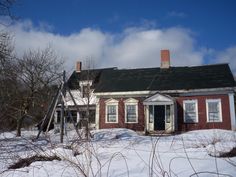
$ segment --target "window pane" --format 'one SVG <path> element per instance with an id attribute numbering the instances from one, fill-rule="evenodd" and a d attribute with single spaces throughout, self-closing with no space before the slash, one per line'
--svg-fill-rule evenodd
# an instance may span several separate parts
<path id="1" fill-rule="evenodd" d="M 151 106 L 153 105 L 149 106 L 149 123 L 153 123 L 154 118 L 153 111 L 153 106 Z"/>
<path id="2" fill-rule="evenodd" d="M 209 111 L 209 121 L 219 121 L 219 115 L 220 114 L 216 113 L 211 112 L 211 114 Z"/>
<path id="3" fill-rule="evenodd" d="M 219 108 L 218 110 L 218 102 L 209 102 L 208 105 L 209 112 L 218 112 Z"/>
<path id="4" fill-rule="evenodd" d="M 197 121 L 196 110 L 196 102 L 186 102 L 185 105 L 185 111 L 184 109 L 185 113 L 184 113 L 185 115 L 185 122 L 188 123 L 193 123 Z"/>
<path id="5" fill-rule="evenodd" d="M 136 105 L 126 105 L 126 114 L 127 122 L 136 122 Z"/>
<path id="6" fill-rule="evenodd" d="M 195 103 L 186 103 L 185 108 L 187 112 L 195 112 Z"/>
<path id="7" fill-rule="evenodd" d="M 192 123 L 196 122 L 196 114 L 194 113 L 186 113 L 185 116 L 185 121 L 188 123 Z"/>
<path id="8" fill-rule="evenodd" d="M 116 122 L 116 105 L 108 105 L 107 108 L 107 122 Z"/>
<path id="9" fill-rule="evenodd" d="M 219 101 L 215 101 L 213 102 L 208 102 L 208 118 L 210 122 L 219 121 L 220 119 L 220 114 L 219 105 Z"/>
<path id="10" fill-rule="evenodd" d="M 170 105 L 166 105 L 166 123 L 170 123 Z"/>

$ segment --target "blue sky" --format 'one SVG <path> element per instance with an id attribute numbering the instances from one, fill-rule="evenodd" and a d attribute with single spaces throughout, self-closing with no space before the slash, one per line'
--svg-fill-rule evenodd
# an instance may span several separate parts
<path id="1" fill-rule="evenodd" d="M 159 66 L 159 49 L 166 48 L 170 48 L 173 59 L 172 65 L 195 65 L 227 62 L 230 63 L 231 69 L 236 73 L 236 66 L 234 57 L 236 56 L 236 0 L 115 0 L 72 0 L 68 1 L 58 0 L 42 0 L 38 1 L 26 0 L 19 0 L 13 9 L 13 14 L 20 18 L 10 27 L 15 37 L 16 48 L 20 54 L 28 48 L 33 48 L 42 47 L 48 44 L 52 45 L 65 59 L 68 69 L 78 59 L 83 60 L 87 57 L 93 58 L 96 62 L 97 67 L 104 67 L 112 65 L 116 65 L 120 67 L 149 67 L 154 65 Z"/>

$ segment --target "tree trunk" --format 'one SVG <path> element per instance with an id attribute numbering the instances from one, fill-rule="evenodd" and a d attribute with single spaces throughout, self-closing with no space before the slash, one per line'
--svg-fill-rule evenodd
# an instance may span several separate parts
<path id="1" fill-rule="evenodd" d="M 16 135 L 17 137 L 21 136 L 21 129 L 25 115 L 24 113 L 24 115 L 20 117 L 17 121 L 17 126 Z"/>

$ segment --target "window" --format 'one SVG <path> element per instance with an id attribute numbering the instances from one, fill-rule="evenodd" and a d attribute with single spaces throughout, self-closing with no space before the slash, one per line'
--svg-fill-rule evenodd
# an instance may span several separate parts
<path id="1" fill-rule="evenodd" d="M 86 98 L 90 96 L 89 89 L 90 91 L 90 86 L 89 85 L 86 85 L 82 86 L 82 94 L 83 98 Z"/>
<path id="2" fill-rule="evenodd" d="M 83 80 L 85 81 L 80 81 L 79 83 L 80 87 L 81 95 L 83 98 L 86 98 L 91 96 L 92 88 L 91 90 L 92 84 L 92 80 Z"/>
<path id="3" fill-rule="evenodd" d="M 166 105 L 166 123 L 170 123 L 170 105 Z"/>
<path id="4" fill-rule="evenodd" d="M 153 123 L 154 121 L 154 107 L 155 106 L 151 105 L 149 107 L 149 123 Z"/>
<path id="5" fill-rule="evenodd" d="M 222 121 L 221 110 L 221 100 L 219 99 L 212 99 L 210 100 L 206 100 L 207 112 L 207 122 L 220 122 Z"/>
<path id="6" fill-rule="evenodd" d="M 124 101 L 125 105 L 125 123 L 138 123 L 138 100 L 131 98 L 128 99 Z"/>
<path id="7" fill-rule="evenodd" d="M 137 106 L 133 104 L 127 104 L 126 107 L 126 122 L 129 123 L 136 123 L 137 121 Z"/>
<path id="8" fill-rule="evenodd" d="M 73 111 L 67 111 L 65 112 L 66 118 L 66 122 L 69 123 L 76 123 L 77 121 L 77 111 L 71 110 Z"/>
<path id="9" fill-rule="evenodd" d="M 105 122 L 108 123 L 118 123 L 118 101 L 114 99 L 110 98 L 112 99 L 107 99 L 109 100 L 105 101 L 106 107 L 106 111 Z"/>
<path id="10" fill-rule="evenodd" d="M 186 100 L 182 103 L 184 103 L 184 122 L 187 123 L 197 123 L 198 121 L 198 113 L 197 104 L 197 100 Z"/>
<path id="11" fill-rule="evenodd" d="M 117 115 L 116 117 L 117 114 L 116 105 L 107 105 L 107 122 L 116 122 L 117 120 Z"/>

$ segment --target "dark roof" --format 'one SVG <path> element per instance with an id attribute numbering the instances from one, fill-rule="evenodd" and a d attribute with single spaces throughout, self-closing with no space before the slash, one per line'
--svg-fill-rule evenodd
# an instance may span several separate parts
<path id="1" fill-rule="evenodd" d="M 155 91 L 162 90 L 177 90 L 186 89 L 184 90 L 193 89 L 215 88 L 228 87 L 234 87 L 235 83 L 234 79 L 228 64 L 217 64 L 215 65 L 196 66 L 190 67 L 171 67 L 168 69 L 153 68 L 131 69 L 124 69 L 120 70 L 116 69 L 104 70 L 101 75 L 100 79 L 95 88 L 95 92 L 109 92 L 132 91 L 140 91 L 151 90 Z"/>
<path id="2" fill-rule="evenodd" d="M 102 73 L 103 72 L 107 70 L 112 70 L 116 68 L 104 68 L 102 69 L 97 69 L 85 70 L 80 71 L 82 72 L 78 72 L 74 71 L 70 77 L 67 82 L 69 88 L 72 89 L 78 89 L 79 87 L 79 81 L 93 80 L 93 86 L 91 87 L 96 87 L 96 86 L 98 83 L 100 77 Z"/>

